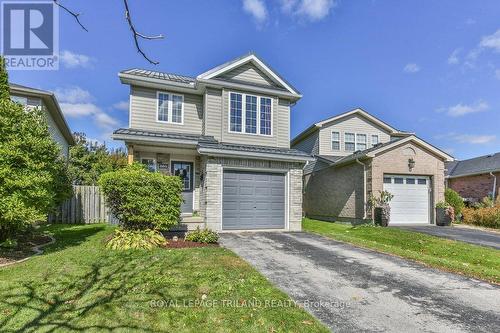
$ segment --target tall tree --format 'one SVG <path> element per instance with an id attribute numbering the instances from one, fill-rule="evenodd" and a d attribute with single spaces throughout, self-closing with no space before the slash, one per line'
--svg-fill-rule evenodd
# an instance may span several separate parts
<path id="1" fill-rule="evenodd" d="M 0 56 L 0 99 L 9 99 L 10 97 L 10 92 L 8 80 L 8 73 L 6 69 L 4 56 Z"/>

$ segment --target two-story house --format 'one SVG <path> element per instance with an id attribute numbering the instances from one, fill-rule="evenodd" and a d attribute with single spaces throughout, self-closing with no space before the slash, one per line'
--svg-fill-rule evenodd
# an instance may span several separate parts
<path id="1" fill-rule="evenodd" d="M 444 162 L 453 160 L 452 156 L 433 146 L 411 133 L 400 131 L 361 109 L 356 109 L 327 119 L 314 124 L 295 137 L 291 143 L 292 148 L 304 151 L 314 156 L 316 161 L 307 164 L 304 170 L 304 211 L 306 215 L 317 219 L 353 222 L 362 222 L 372 219 L 372 209 L 368 206 L 371 195 L 378 196 L 384 189 L 394 196 L 390 203 L 391 211 L 390 224 L 424 224 L 435 223 L 434 208 L 437 202 L 444 200 Z"/>
<path id="2" fill-rule="evenodd" d="M 182 212 L 182 223 L 190 229 L 196 226 L 203 226 L 217 231 L 274 229 L 289 230 L 300 230 L 302 213 L 302 172 L 305 162 L 313 160 L 310 154 L 290 148 L 290 109 L 301 97 L 301 93 L 252 53 L 223 64 L 195 77 L 190 77 L 135 68 L 118 73 L 121 82 L 130 86 L 129 127 L 116 130 L 113 135 L 114 139 L 123 140 L 127 146 L 130 163 L 139 162 L 147 165 L 150 170 L 180 176 L 184 184 Z"/>
<path id="3" fill-rule="evenodd" d="M 57 100 L 53 92 L 33 88 L 11 83 L 9 86 L 11 98 L 14 102 L 21 104 L 27 108 L 41 108 L 47 120 L 48 128 L 52 138 L 61 147 L 61 153 L 65 158 L 69 158 L 69 147 L 75 144 L 75 141 Z"/>

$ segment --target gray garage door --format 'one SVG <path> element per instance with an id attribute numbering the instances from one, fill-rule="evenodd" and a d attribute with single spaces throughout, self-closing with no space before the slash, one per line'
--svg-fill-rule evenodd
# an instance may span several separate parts
<path id="1" fill-rule="evenodd" d="M 285 226 L 285 175 L 273 173 L 260 173 L 244 171 L 224 171 L 223 178 L 223 216 L 222 229 L 227 230 L 264 229 L 283 229 Z"/>

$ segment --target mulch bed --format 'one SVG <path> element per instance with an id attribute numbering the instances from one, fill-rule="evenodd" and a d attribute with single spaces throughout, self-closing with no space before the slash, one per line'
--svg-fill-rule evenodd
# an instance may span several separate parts
<path id="1" fill-rule="evenodd" d="M 0 248 L 0 265 L 8 264 L 26 258 L 35 254 L 35 252 L 31 249 L 35 246 L 42 245 L 51 242 L 52 240 L 49 236 L 41 234 L 36 234 L 27 239 L 18 239 L 18 246 L 14 249 L 8 249 Z"/>
<path id="2" fill-rule="evenodd" d="M 220 245 L 216 244 L 212 244 L 200 243 L 190 241 L 186 241 L 182 239 L 178 239 L 177 241 L 170 239 L 166 240 L 168 241 L 167 245 L 164 246 L 164 248 L 185 248 L 206 247 L 217 247 Z"/>

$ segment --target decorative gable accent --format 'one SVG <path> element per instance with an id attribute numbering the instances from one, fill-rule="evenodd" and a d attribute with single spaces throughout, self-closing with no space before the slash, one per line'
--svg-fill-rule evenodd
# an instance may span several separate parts
<path id="1" fill-rule="evenodd" d="M 241 81 L 257 84 L 279 87 L 286 90 L 297 97 L 301 97 L 300 93 L 256 56 L 255 54 L 250 54 L 228 62 L 199 75 L 196 79 L 204 80 L 217 79 L 217 78 Z"/>

